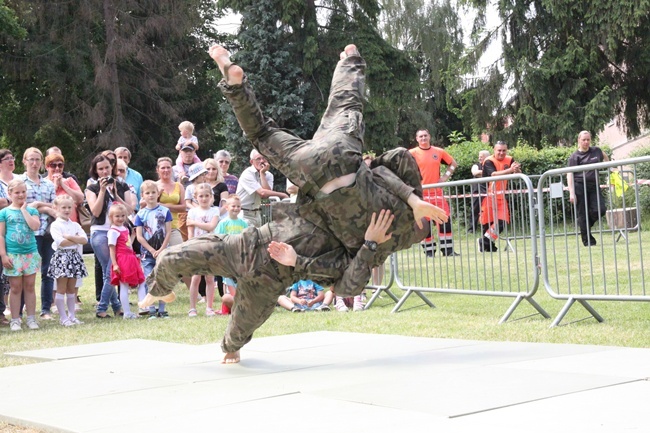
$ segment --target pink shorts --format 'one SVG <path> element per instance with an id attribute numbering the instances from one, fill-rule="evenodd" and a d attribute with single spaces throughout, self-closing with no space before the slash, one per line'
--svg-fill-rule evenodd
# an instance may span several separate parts
<path id="1" fill-rule="evenodd" d="M 27 254 L 17 254 L 7 253 L 7 255 L 14 265 L 11 269 L 4 268 L 3 271 L 7 277 L 17 277 L 34 274 L 40 270 L 41 266 L 41 257 L 38 252 Z"/>

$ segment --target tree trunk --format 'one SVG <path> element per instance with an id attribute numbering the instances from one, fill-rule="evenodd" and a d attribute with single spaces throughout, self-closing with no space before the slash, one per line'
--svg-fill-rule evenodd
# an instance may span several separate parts
<path id="1" fill-rule="evenodd" d="M 115 51 L 116 35 L 116 14 L 114 5 L 112 0 L 104 0 L 104 15 L 106 39 L 106 49 L 105 60 L 109 78 L 112 101 L 113 119 L 109 133 L 113 138 L 118 140 L 124 136 L 124 117 L 123 117 L 121 96 L 119 84 L 118 70 Z"/>

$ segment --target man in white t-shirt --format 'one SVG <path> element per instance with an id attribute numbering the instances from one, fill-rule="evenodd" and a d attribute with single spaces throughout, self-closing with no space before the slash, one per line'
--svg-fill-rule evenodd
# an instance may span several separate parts
<path id="1" fill-rule="evenodd" d="M 251 150 L 250 159 L 251 166 L 244 170 L 240 176 L 236 194 L 240 196 L 243 214 L 243 219 L 251 226 L 259 227 L 262 225 L 261 216 L 261 199 L 270 197 L 287 198 L 287 194 L 273 190 L 274 176 L 268 171 L 270 167 L 268 161 L 256 150 Z"/>

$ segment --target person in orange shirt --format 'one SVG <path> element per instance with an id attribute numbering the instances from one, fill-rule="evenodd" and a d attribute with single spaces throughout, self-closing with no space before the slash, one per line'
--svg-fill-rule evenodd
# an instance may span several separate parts
<path id="1" fill-rule="evenodd" d="M 497 252 L 497 247 L 495 241 L 499 239 L 499 235 L 510 221 L 508 203 L 505 196 L 507 188 L 508 181 L 503 180 L 489 183 L 487 196 L 482 201 L 480 222 L 482 226 L 482 231 L 484 235 L 478 240 L 478 247 L 480 252 Z M 494 147 L 494 154 L 485 160 L 483 164 L 483 172 L 482 177 L 500 176 L 517 173 L 521 173 L 521 167 L 519 163 L 515 162 L 513 157 L 507 155 L 508 145 L 502 141 L 498 141 Z"/>
<path id="2" fill-rule="evenodd" d="M 431 146 L 430 140 L 431 136 L 427 129 L 419 129 L 416 133 L 416 140 L 418 146 L 409 150 L 416 161 L 420 171 L 423 185 L 445 182 L 451 177 L 457 166 L 456 160 L 442 148 Z M 437 224 L 438 238 L 440 242 L 440 249 L 443 256 L 459 256 L 454 250 L 451 219 L 443 224 Z M 442 188 L 429 188 L 423 190 L 424 200 L 443 209 L 448 217 L 450 215 L 450 207 L 444 197 Z M 431 235 L 421 242 L 427 257 L 435 257 L 436 243 L 433 237 L 433 224 L 432 222 Z M 445 172 L 441 177 L 441 164 L 445 164 L 447 168 Z"/>

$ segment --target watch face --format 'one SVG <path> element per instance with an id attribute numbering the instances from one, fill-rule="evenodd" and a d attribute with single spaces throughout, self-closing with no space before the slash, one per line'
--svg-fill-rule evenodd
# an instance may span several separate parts
<path id="1" fill-rule="evenodd" d="M 371 251 L 376 251 L 377 249 L 377 242 L 373 241 L 366 241 L 365 244 Z"/>

